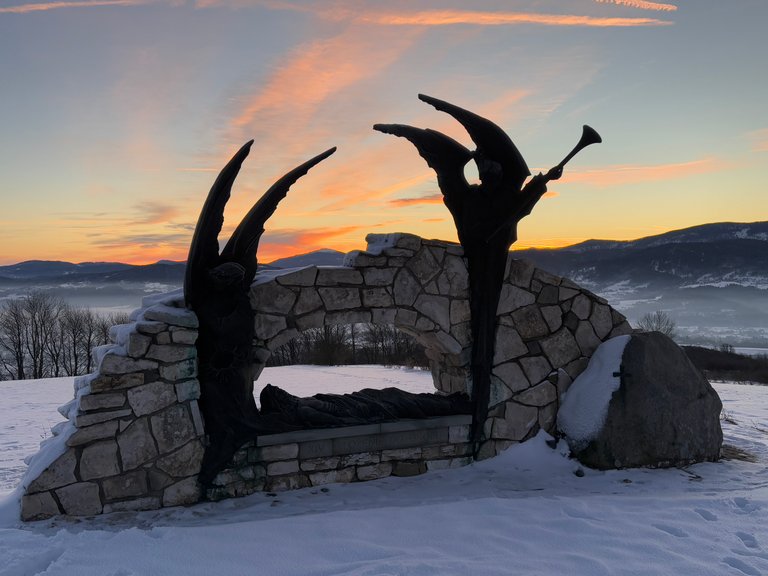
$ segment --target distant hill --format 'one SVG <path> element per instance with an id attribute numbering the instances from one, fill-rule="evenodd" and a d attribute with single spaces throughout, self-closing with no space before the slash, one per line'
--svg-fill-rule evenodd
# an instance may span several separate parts
<path id="1" fill-rule="evenodd" d="M 275 268 L 293 268 L 313 265 L 322 266 L 341 266 L 345 257 L 345 253 L 330 249 L 321 249 L 311 252 L 290 257 L 279 259 L 268 264 Z"/>
<path id="2" fill-rule="evenodd" d="M 661 310 L 667 311 L 677 323 L 683 340 L 698 344 L 717 344 L 725 342 L 735 345 L 768 347 L 768 222 L 707 224 L 628 241 L 591 240 L 559 249 L 533 249 L 514 251 L 514 257 L 531 259 L 537 266 L 573 280 L 602 296 L 634 322 L 646 313 Z M 49 290 L 76 304 L 94 307 L 130 309 L 137 306 L 144 295 L 176 289 L 183 284 L 185 262 L 166 261 L 140 266 L 110 262 L 75 263 L 52 261 L 29 261 L 0 268 L 0 300 L 34 289 Z M 342 265 L 344 253 L 327 248 L 258 265 L 260 269 L 291 268 L 313 265 L 327 266 Z"/>

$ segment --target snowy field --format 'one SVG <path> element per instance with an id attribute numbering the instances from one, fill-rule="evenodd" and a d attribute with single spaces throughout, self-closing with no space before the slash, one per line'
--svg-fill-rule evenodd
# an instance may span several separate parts
<path id="1" fill-rule="evenodd" d="M 723 402 L 725 442 L 754 456 L 755 463 L 738 459 L 668 470 L 591 471 L 566 458 L 564 446 L 550 450 L 544 434 L 493 459 L 462 468 L 407 478 L 389 478 L 371 482 L 306 489 L 274 495 L 257 494 L 244 498 L 151 512 L 111 514 L 89 519 L 58 519 L 22 525 L 18 520 L 17 495 L 11 492 L 23 469 L 22 457 L 37 450 L 37 444 L 59 418 L 54 408 L 72 398 L 71 379 L 0 383 L 0 517 L 0 575 L 142 576 L 147 575 L 455 575 L 536 574 L 569 575 L 768 575 L 768 387 L 715 383 Z M 275 384 L 303 396 L 319 391 L 348 391 L 365 387 L 397 385 L 415 391 L 431 391 L 430 373 L 377 367 L 294 367 L 267 369 L 258 382 Z"/>

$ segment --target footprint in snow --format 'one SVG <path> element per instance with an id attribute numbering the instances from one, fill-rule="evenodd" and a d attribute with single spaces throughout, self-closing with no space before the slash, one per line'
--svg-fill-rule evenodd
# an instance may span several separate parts
<path id="1" fill-rule="evenodd" d="M 724 563 L 733 568 L 749 576 L 761 576 L 761 572 L 756 569 L 752 566 L 741 560 L 737 558 L 731 557 L 727 557 L 723 559 Z"/>
<path id="2" fill-rule="evenodd" d="M 717 521 L 718 519 L 717 515 L 705 509 L 697 508 L 693 510 L 698 514 L 704 519 L 708 521 Z"/>
<path id="3" fill-rule="evenodd" d="M 736 536 L 740 539 L 747 548 L 756 549 L 760 548 L 754 535 L 744 532 L 736 532 Z"/>
<path id="4" fill-rule="evenodd" d="M 653 527 L 659 530 L 667 533 L 673 536 L 681 538 L 690 536 L 685 531 L 677 527 L 663 524 L 652 524 Z"/>

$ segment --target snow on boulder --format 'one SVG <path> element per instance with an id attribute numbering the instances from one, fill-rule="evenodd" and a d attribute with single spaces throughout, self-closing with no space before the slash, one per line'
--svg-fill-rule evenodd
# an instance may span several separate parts
<path id="1" fill-rule="evenodd" d="M 586 371 L 576 379 L 567 393 L 558 416 L 558 426 L 565 435 L 573 454 L 585 465 L 599 469 L 676 466 L 719 459 L 722 442 L 722 432 L 719 418 L 722 405 L 718 396 L 707 380 L 673 341 L 658 331 L 614 338 L 601 345 L 593 356 Z"/>

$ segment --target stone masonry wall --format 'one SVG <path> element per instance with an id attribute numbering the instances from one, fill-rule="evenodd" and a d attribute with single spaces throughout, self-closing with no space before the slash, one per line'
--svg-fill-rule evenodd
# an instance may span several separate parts
<path id="1" fill-rule="evenodd" d="M 196 377 L 196 315 L 184 308 L 180 294 L 158 299 L 149 299 L 127 325 L 114 327 L 110 334 L 114 344 L 94 350 L 98 372 L 75 380 L 75 398 L 60 410 L 70 420 L 55 427 L 53 436 L 33 459 L 23 481 L 22 518 L 28 520 L 60 514 L 87 515 L 120 510 L 138 510 L 193 503 L 203 497 L 197 482 L 205 435 L 198 404 L 200 389 Z M 308 267 L 294 270 L 259 272 L 250 293 L 255 319 L 254 357 L 259 373 L 273 351 L 309 328 L 339 324 L 368 323 L 392 325 L 415 336 L 425 346 L 437 392 L 471 392 L 471 339 L 467 270 L 461 246 L 406 234 L 368 235 L 368 251 L 349 253 L 343 267 Z M 542 429 L 553 433 L 560 399 L 602 340 L 632 331 L 622 315 L 609 307 L 605 301 L 567 279 L 556 277 L 510 255 L 497 314 L 497 335 L 489 410 L 478 458 L 489 458 L 514 443 L 524 441 Z M 468 462 L 466 440 L 454 430 L 449 440 L 421 446 L 394 446 L 303 458 L 298 442 L 244 446 L 207 496 L 211 499 L 265 489 L 301 487 L 309 482 L 362 480 L 393 473 L 397 468 L 420 472 L 431 467 L 429 462 L 450 460 L 456 465 Z M 402 463 L 384 450 L 411 449 Z M 311 469 L 313 458 L 324 458 L 324 468 Z M 396 423 L 418 429 L 418 423 Z"/>
<path id="2" fill-rule="evenodd" d="M 197 502 L 201 496 L 197 481 L 203 450 L 203 424 L 197 403 L 200 393 L 196 361 L 197 317 L 181 307 L 180 300 L 171 298 L 167 303 L 152 304 L 138 312 L 131 324 L 112 327 L 110 334 L 113 344 L 93 349 L 97 373 L 75 378 L 75 398 L 59 410 L 69 420 L 54 427 L 54 435 L 33 459 L 22 483 L 24 490 L 21 506 L 22 519 L 31 520 L 61 514 L 82 516 L 125 510 L 142 510 Z"/>

